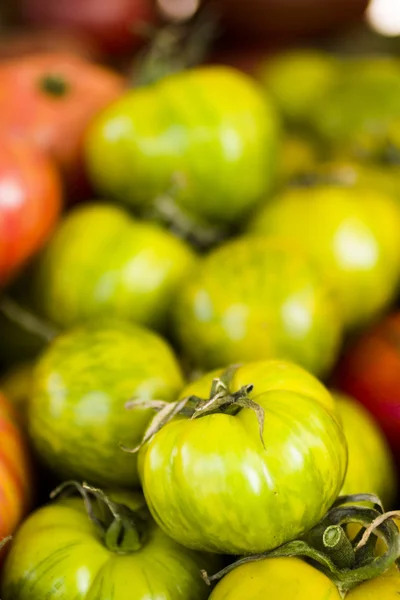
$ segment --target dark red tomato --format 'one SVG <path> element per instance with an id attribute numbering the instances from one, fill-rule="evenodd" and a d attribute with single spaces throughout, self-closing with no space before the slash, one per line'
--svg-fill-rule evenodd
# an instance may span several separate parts
<path id="1" fill-rule="evenodd" d="M 32 493 L 32 469 L 25 441 L 19 428 L 12 408 L 5 397 L 0 393 L 0 430 L 1 434 L 0 455 L 0 540 L 13 533 L 30 506 Z"/>
<path id="2" fill-rule="evenodd" d="M 87 125 L 98 112 L 120 95 L 124 87 L 124 79 L 110 70 L 99 66 L 71 54 L 49 53 L 21 57 L 0 63 L 0 136 L 11 135 L 26 139 L 53 157 L 68 177 L 70 185 L 79 179 L 81 172 L 81 141 Z"/>
<path id="3" fill-rule="evenodd" d="M 312 34 L 336 28 L 353 22 L 360 18 L 368 4 L 368 0 L 230 0 L 207 0 L 221 9 L 224 22 L 228 29 L 236 34 L 246 35 L 254 39 L 255 36 L 265 39 L 266 35 L 280 38 L 284 36 L 290 37 Z"/>
<path id="4" fill-rule="evenodd" d="M 102 58 L 102 53 L 95 43 L 86 36 L 56 29 L 44 28 L 39 28 L 32 30 L 22 29 L 20 28 L 2 32 L 0 39 L 0 59 L 7 59 L 25 56 L 35 53 L 51 52 L 64 53 L 71 53 L 85 59 L 94 60 L 98 60 Z"/>
<path id="5" fill-rule="evenodd" d="M 0 285 L 4 283 L 43 245 L 55 224 L 60 211 L 62 194 L 60 181 L 58 173 L 50 159 L 21 139 L 3 138 L 0 147 Z"/>
<path id="6" fill-rule="evenodd" d="M 142 23 L 148 23 L 155 20 L 154 0 L 20 0 L 21 13 L 29 23 L 44 26 L 59 27 L 66 31 L 85 33 L 94 39 L 106 51 L 111 54 L 122 53 L 135 47 L 142 41 L 142 37 L 134 28 Z"/>
<path id="7" fill-rule="evenodd" d="M 365 332 L 347 351 L 337 369 L 336 380 L 338 387 L 359 400 L 374 415 L 387 437 L 398 458 L 400 458 L 400 311 L 389 316 Z"/>

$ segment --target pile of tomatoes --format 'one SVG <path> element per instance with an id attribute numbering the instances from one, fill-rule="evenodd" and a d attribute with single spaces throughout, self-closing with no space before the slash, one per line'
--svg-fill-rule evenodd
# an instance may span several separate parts
<path id="1" fill-rule="evenodd" d="M 400 591 L 400 510 L 400 350 L 400 59 L 396 56 L 346 55 L 315 45 L 253 55 L 251 71 L 216 61 L 217 52 L 197 65 L 184 64 L 207 27 L 196 17 L 173 23 L 151 1 L 85 2 L 67 1 L 19 0 L 19 18 L 25 28 L 0 45 L 0 457 L 0 595 L 3 600 L 283 600 L 396 599 Z M 227 0 L 221 3 L 226 28 L 237 27 L 237 6 Z M 311 31 L 327 28 L 326 22 L 306 20 Z M 260 20 L 250 31 L 266 34 L 260 10 Z M 144 28 L 156 29 L 145 43 Z"/>

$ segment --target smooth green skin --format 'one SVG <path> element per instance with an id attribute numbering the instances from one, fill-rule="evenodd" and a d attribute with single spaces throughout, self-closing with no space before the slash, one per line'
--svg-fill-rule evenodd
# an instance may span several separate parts
<path id="1" fill-rule="evenodd" d="M 378 191 L 359 188 L 347 188 L 323 185 L 312 188 L 289 189 L 263 207 L 250 226 L 250 230 L 258 235 L 286 235 L 298 243 L 312 258 L 335 290 L 342 309 L 347 327 L 363 326 L 383 312 L 393 299 L 397 291 L 400 279 L 400 206 L 395 200 Z"/>
<path id="2" fill-rule="evenodd" d="M 338 77 L 339 71 L 339 64 L 336 59 L 328 54 L 310 49 L 291 51 L 276 55 L 264 63 L 260 70 L 259 77 L 263 85 L 275 102 L 285 120 L 294 125 L 303 125 L 308 122 L 314 105 L 318 105 L 328 92 Z"/>
<path id="3" fill-rule="evenodd" d="M 200 577 L 200 569 L 205 568 L 212 572 L 218 568 L 218 559 L 183 548 L 167 537 L 150 519 L 148 523 L 148 539 L 144 541 L 142 548 L 136 552 L 124 555 L 110 552 L 103 543 L 98 529 L 90 522 L 81 499 L 75 498 L 57 502 L 39 509 L 28 518 L 16 534 L 2 574 L 2 600 L 206 600 L 210 591 Z"/>
<path id="4" fill-rule="evenodd" d="M 277 558 L 273 559 L 267 559 L 243 565 L 234 570 L 221 580 L 212 593 L 209 600 L 321 600 L 341 600 L 341 597 L 334 583 L 325 575 L 307 563 L 297 558 Z M 380 600 L 384 599 L 379 596 Z"/>
<path id="5" fill-rule="evenodd" d="M 114 323 L 101 325 L 86 325 L 66 333 L 57 338 L 39 360 L 34 373 L 34 391 L 29 407 L 28 420 L 29 432 L 35 448 L 41 459 L 60 477 L 81 479 L 95 484 L 128 487 L 138 484 L 136 455 L 121 451 L 120 442 L 132 449 L 138 444 L 152 415 L 151 411 L 138 409 L 128 411 L 125 407 L 126 402 L 133 397 L 173 401 L 183 386 L 183 379 L 179 364 L 171 349 L 163 339 L 156 334 L 138 326 L 126 323 Z"/>
<path id="6" fill-rule="evenodd" d="M 249 211 L 272 185 L 277 139 L 277 117 L 255 82 L 242 73 L 231 68 L 214 66 L 198 68 L 166 77 L 154 85 L 129 92 L 98 116 L 89 130 L 86 139 L 86 164 L 93 183 L 101 193 L 136 207 L 148 207 L 161 195 L 172 192 L 177 176 L 181 185 L 173 193 L 174 200 L 185 211 L 209 221 L 225 223 L 238 220 Z"/>
<path id="7" fill-rule="evenodd" d="M 313 128 L 323 141 L 335 151 L 339 151 L 356 158 L 379 157 L 390 139 L 390 133 L 394 123 L 400 125 L 400 62 L 395 58 L 375 58 L 367 57 L 367 59 L 357 59 L 342 63 L 341 75 L 334 85 L 310 114 Z"/>
<path id="8" fill-rule="evenodd" d="M 261 444 L 256 416 L 250 409 L 243 409 L 235 416 L 224 414 L 211 414 L 194 420 L 180 419 L 170 423 L 160 430 L 140 453 L 139 470 L 146 501 L 153 516 L 164 532 L 183 545 L 193 549 L 230 554 L 250 554 L 269 550 L 298 537 L 318 522 L 339 494 L 345 476 L 347 460 L 347 447 L 342 429 L 333 411 L 324 404 L 326 400 L 316 383 L 310 384 L 309 395 L 294 390 L 304 390 L 306 375 L 289 374 L 286 388 L 281 368 L 277 367 L 277 378 L 274 382 L 272 372 L 277 363 L 265 367 L 267 374 L 263 385 L 258 385 L 251 378 L 251 366 L 244 367 L 244 372 L 236 375 L 234 383 L 239 383 L 245 376 L 246 382 L 255 384 L 252 397 L 265 411 L 264 439 L 266 450 Z M 260 377 L 260 365 L 255 365 L 254 378 Z M 209 387 L 215 372 L 208 376 Z M 203 380 L 199 389 L 205 389 Z"/>
<path id="9" fill-rule="evenodd" d="M 225 243 L 213 251 L 202 261 L 196 273 L 188 279 L 177 300 L 175 315 L 175 325 L 176 335 L 184 352 L 198 367 L 211 368 L 233 363 L 271 358 L 284 358 L 297 362 L 316 374 L 326 373 L 336 359 L 341 337 L 341 317 L 330 289 L 321 277 L 318 271 L 297 246 L 286 240 L 245 237 Z"/>
<path id="10" fill-rule="evenodd" d="M 182 281 L 194 268 L 196 260 L 193 252 L 186 243 L 154 224 L 134 221 L 125 211 L 117 207 L 98 203 L 78 207 L 63 220 L 54 236 L 37 262 L 32 277 L 32 293 L 37 310 L 54 323 L 64 328 L 101 316 L 118 317 L 156 328 L 165 328 L 172 303 Z"/>
<path id="11" fill-rule="evenodd" d="M 397 494 L 397 476 L 392 454 L 383 434 L 367 410 L 354 399 L 339 393 L 335 393 L 336 406 L 344 431 L 348 447 L 348 464 L 346 476 L 341 494 L 372 493 L 378 496 L 386 509 L 392 508 Z"/>

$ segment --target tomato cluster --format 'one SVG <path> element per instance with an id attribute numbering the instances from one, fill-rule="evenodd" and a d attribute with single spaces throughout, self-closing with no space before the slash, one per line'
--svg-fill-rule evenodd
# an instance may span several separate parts
<path id="1" fill-rule="evenodd" d="M 400 446 L 400 183 L 400 65 L 392 53 L 376 57 L 348 52 L 349 42 L 330 52 L 312 37 L 308 48 L 279 49 L 277 39 L 320 32 L 361 15 L 367 2 L 358 0 L 338 11 L 339 0 L 328 0 L 323 16 L 316 0 L 248 2 L 246 15 L 233 0 L 208 0 L 203 8 L 178 0 L 58 0 L 21 0 L 0 14 L 13 22 L 0 45 L 0 425 L 0 595 L 3 600 L 284 600 L 395 599 L 400 591 L 400 511 L 394 510 L 399 500 Z M 226 32 L 205 58 L 215 21 L 215 7 Z M 232 56 L 232 39 L 244 49 Z"/>

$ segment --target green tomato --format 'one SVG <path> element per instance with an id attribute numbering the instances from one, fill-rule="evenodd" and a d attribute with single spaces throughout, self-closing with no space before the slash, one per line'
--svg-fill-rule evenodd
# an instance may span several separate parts
<path id="1" fill-rule="evenodd" d="M 218 569 L 218 559 L 183 548 L 166 536 L 143 510 L 143 503 L 137 496 L 125 494 L 112 495 L 133 511 L 133 519 L 139 514 L 141 526 L 139 541 L 135 549 L 130 550 L 123 538 L 121 548 L 108 544 L 110 537 L 89 519 L 82 499 L 76 498 L 63 499 L 41 508 L 32 514 L 21 527 L 15 537 L 2 574 L 2 600 L 9 600 L 103 600 L 148 600 L 152 598 L 159 600 L 206 600 L 209 592 L 200 575 L 200 568 Z"/>
<path id="2" fill-rule="evenodd" d="M 318 271 L 297 246 L 286 240 L 245 237 L 224 244 L 210 253 L 203 261 L 196 272 L 185 283 L 177 300 L 175 316 L 176 334 L 184 352 L 198 366 L 212 368 L 241 361 L 248 361 L 269 358 L 285 358 L 298 363 L 319 375 L 328 371 L 336 358 L 341 336 L 341 318 L 330 289 L 325 283 Z"/>
<path id="3" fill-rule="evenodd" d="M 250 554 L 269 550 L 298 537 L 318 522 L 337 497 L 344 479 L 347 461 L 347 447 L 342 429 L 335 415 L 333 401 L 320 383 L 298 366 L 274 361 L 239 366 L 228 384 L 228 390 L 235 393 L 243 383 L 255 385 L 249 397 L 264 410 L 263 445 L 260 439 L 259 423 L 253 411 L 244 407 L 234 414 L 215 412 L 193 419 L 182 417 L 167 424 L 141 449 L 139 457 L 139 472 L 147 503 L 155 519 L 163 530 L 175 540 L 192 549 L 231 554 Z M 210 389 L 215 371 L 182 392 L 183 397 Z"/>
<path id="4" fill-rule="evenodd" d="M 279 183 L 286 183 L 297 179 L 302 176 L 312 173 L 315 169 L 319 159 L 317 147 L 308 137 L 297 134 L 289 134 L 284 137 L 282 141 L 278 164 L 278 175 Z"/>
<path id="5" fill-rule="evenodd" d="M 285 235 L 293 239 L 307 251 L 336 292 L 348 327 L 363 326 L 381 313 L 393 299 L 397 291 L 400 278 L 400 206 L 395 200 L 377 191 L 372 191 L 362 188 L 347 188 L 332 186 L 318 186 L 314 188 L 289 189 L 263 208 L 255 218 L 250 228 L 258 235 Z"/>
<path id="6" fill-rule="evenodd" d="M 276 103 L 285 120 L 292 124 L 302 125 L 308 122 L 313 107 L 325 97 L 336 80 L 339 72 L 339 64 L 334 57 L 321 51 L 309 50 L 295 50 L 276 55 L 267 61 L 260 70 L 260 78 L 266 89 Z"/>
<path id="7" fill-rule="evenodd" d="M 151 411 L 138 409 L 129 411 L 125 409 L 126 402 L 134 396 L 146 399 L 160 399 L 172 401 L 183 386 L 182 374 L 176 358 L 167 343 L 155 333 L 135 325 L 122 322 L 109 324 L 88 324 L 59 336 L 42 355 L 37 364 L 34 374 L 33 395 L 29 404 L 28 423 L 31 437 L 37 452 L 43 461 L 61 477 L 77 477 L 96 484 L 114 485 L 122 487 L 135 486 L 138 482 L 135 456 L 121 451 L 120 444 L 131 446 L 139 443 L 151 415 Z"/>
<path id="8" fill-rule="evenodd" d="M 169 311 L 181 281 L 195 264 L 195 257 L 189 246 L 155 224 L 137 222 L 122 210 L 111 205 L 93 204 L 78 207 L 65 218 L 37 263 L 31 278 L 32 295 L 35 306 L 43 315 L 62 327 L 68 327 L 95 317 L 117 317 L 153 327 L 164 328 L 167 323 Z"/>
<path id="9" fill-rule="evenodd" d="M 345 154 L 350 157 L 361 158 L 369 157 L 380 158 L 387 152 L 389 143 L 394 141 L 391 131 L 400 125 L 400 63 L 396 58 L 388 57 L 368 59 L 355 59 L 343 64 L 341 75 L 329 92 L 309 115 L 313 128 L 323 141 L 334 150 Z"/>
<path id="10" fill-rule="evenodd" d="M 161 196 L 172 193 L 175 202 L 183 212 L 210 222 L 228 223 L 236 221 L 246 214 L 271 186 L 277 139 L 277 118 L 255 83 L 241 72 L 225 67 L 203 67 L 169 76 L 150 86 L 130 91 L 95 119 L 86 139 L 86 159 L 88 171 L 95 186 L 101 193 L 136 207 L 149 208 Z"/>
<path id="11" fill-rule="evenodd" d="M 383 434 L 369 412 L 357 401 L 347 396 L 335 393 L 335 397 L 337 405 L 337 410 L 341 420 L 348 446 L 348 469 L 341 494 L 371 493 L 375 494 L 382 500 L 384 507 L 391 507 L 396 498 L 397 488 L 397 477 L 393 458 L 389 447 Z"/>

